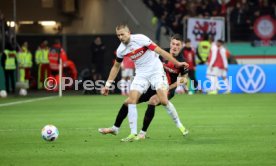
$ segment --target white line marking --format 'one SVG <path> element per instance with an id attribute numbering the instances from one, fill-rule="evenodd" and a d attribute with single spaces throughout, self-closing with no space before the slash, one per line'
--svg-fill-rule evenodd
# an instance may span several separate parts
<path id="1" fill-rule="evenodd" d="M 38 101 L 45 100 L 57 97 L 58 96 L 51 96 L 49 97 L 45 97 L 34 99 L 25 100 L 21 101 L 12 102 L 8 103 L 0 104 L 0 107 L 9 106 L 20 104 L 25 103 L 33 102 Z"/>

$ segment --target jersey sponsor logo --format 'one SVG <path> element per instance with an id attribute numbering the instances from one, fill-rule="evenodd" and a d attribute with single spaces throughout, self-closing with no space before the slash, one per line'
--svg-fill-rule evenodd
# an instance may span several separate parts
<path id="1" fill-rule="evenodd" d="M 259 91 L 263 88 L 265 84 L 266 76 L 263 70 L 259 66 L 255 65 L 245 65 L 241 68 L 240 68 L 238 72 L 237 71 L 236 79 L 238 87 L 244 92 L 249 93 L 255 93 Z"/>
<path id="2" fill-rule="evenodd" d="M 175 66 L 171 64 L 167 64 L 163 63 L 163 66 L 166 71 L 170 73 L 178 74 L 179 72 L 180 71 L 176 68 L 173 67 Z"/>
<path id="3" fill-rule="evenodd" d="M 169 67 L 164 65 L 165 70 L 169 72 L 170 73 L 172 73 L 177 74 L 178 72 L 178 71 L 173 69 Z"/>
<path id="4" fill-rule="evenodd" d="M 144 55 L 144 53 L 149 49 L 146 47 L 142 47 L 140 48 L 135 50 L 127 54 L 126 56 L 132 58 L 130 59 L 134 61 L 138 59 L 143 55 Z"/>

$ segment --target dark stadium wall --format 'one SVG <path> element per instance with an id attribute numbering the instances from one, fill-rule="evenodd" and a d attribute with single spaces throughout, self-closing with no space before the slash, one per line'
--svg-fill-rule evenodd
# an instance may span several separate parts
<path id="1" fill-rule="evenodd" d="M 57 33 L 53 33 L 45 30 L 45 27 L 37 27 L 37 25 L 32 25 L 20 26 L 17 35 L 17 40 L 20 45 L 25 41 L 29 42 L 30 49 L 33 54 L 41 41 L 47 39 L 51 44 L 56 37 L 62 39 L 69 58 L 75 62 L 78 72 L 80 72 L 91 65 L 91 53 L 90 46 L 96 35 L 101 36 L 107 48 L 104 58 L 103 64 L 105 67 L 102 72 L 104 77 L 107 77 L 109 71 L 112 65 L 112 62 L 114 58 L 114 52 L 119 44 L 119 42 L 115 34 L 115 28 L 118 23 L 126 23 L 130 26 L 132 33 L 142 33 L 154 40 L 155 34 L 155 26 L 151 24 L 152 12 L 145 6 L 141 0 L 121 0 L 125 8 L 122 5 L 118 0 L 79 0 L 75 7 L 75 12 L 65 12 L 62 5 L 63 0 L 52 0 L 53 3 L 51 7 L 43 7 L 42 0 L 17 0 L 16 21 L 30 21 L 53 20 L 62 23 L 62 30 Z M 6 20 L 13 20 L 13 1 L 0 0 L 0 11 L 5 14 Z M 33 69 L 33 74 L 37 75 L 36 66 Z M 131 15 L 127 13 L 126 9 L 130 11 Z"/>
<path id="2" fill-rule="evenodd" d="M 129 24 L 133 33 L 142 33 L 147 35 L 152 38 L 154 38 L 155 30 L 156 27 L 151 24 L 151 19 L 153 15 L 151 11 L 145 6 L 141 0 L 121 0 L 125 8 L 122 5 L 118 0 L 83 0 L 75 1 L 76 3 L 74 6 L 75 9 L 74 12 L 68 12 L 64 10 L 65 6 L 62 0 L 43 0 L 46 1 L 51 1 L 53 2 L 52 6 L 44 7 L 43 6 L 42 0 L 17 0 L 16 21 L 31 21 L 52 20 L 63 23 L 62 29 L 61 33 L 80 34 L 114 34 L 114 29 L 117 24 L 121 23 L 125 23 Z M 7 20 L 13 20 L 13 1 L 0 0 L 0 9 L 5 16 Z M 37 31 L 33 27 L 29 33 Z M 130 16 L 126 10 L 130 10 L 128 11 L 132 14 Z M 45 32 L 41 31 L 43 33 Z"/>
<path id="3" fill-rule="evenodd" d="M 126 6 L 131 13 L 137 20 L 136 23 L 131 17 L 125 10 L 121 4 L 116 0 L 81 0 L 80 3 L 79 19 L 73 20 L 72 25 L 64 28 L 64 31 L 70 33 L 93 33 L 93 34 L 97 33 L 104 34 L 102 33 L 114 34 L 114 27 L 119 23 L 125 23 L 129 24 L 131 28 L 134 33 L 144 33 L 150 36 L 150 37 L 154 37 L 155 27 L 151 25 L 152 12 L 145 6 L 141 0 L 130 0 L 132 1 L 122 0 L 122 1 Z"/>

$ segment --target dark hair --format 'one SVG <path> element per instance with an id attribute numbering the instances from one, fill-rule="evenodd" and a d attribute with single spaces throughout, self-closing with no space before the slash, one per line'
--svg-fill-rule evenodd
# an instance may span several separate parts
<path id="1" fill-rule="evenodd" d="M 224 41 L 222 39 L 220 39 L 218 40 L 216 41 L 222 44 L 224 44 Z"/>
<path id="2" fill-rule="evenodd" d="M 175 34 L 171 36 L 171 41 L 173 39 L 183 42 L 183 39 L 181 35 L 179 34 Z"/>
<path id="3" fill-rule="evenodd" d="M 185 43 L 190 43 L 191 41 L 188 37 L 185 41 Z"/>

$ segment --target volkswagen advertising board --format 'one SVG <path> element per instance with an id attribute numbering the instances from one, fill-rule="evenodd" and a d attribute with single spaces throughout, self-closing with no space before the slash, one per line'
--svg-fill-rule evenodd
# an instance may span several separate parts
<path id="1" fill-rule="evenodd" d="M 276 65 L 270 64 L 272 65 L 229 65 L 228 74 L 227 76 L 230 83 L 231 89 L 231 93 L 275 93 L 276 91 Z M 206 77 L 206 73 L 207 67 L 206 65 L 198 65 L 197 68 L 196 73 L 197 79 L 199 82 L 204 92 L 205 91 L 206 92 L 208 88 L 208 84 L 204 83 L 209 81 Z M 223 90 L 218 91 L 223 93 Z"/>

